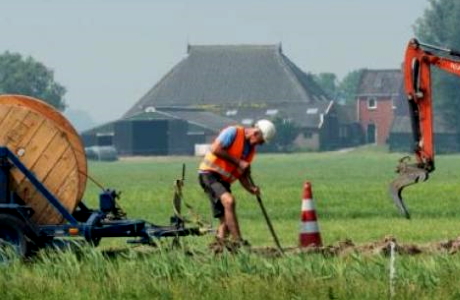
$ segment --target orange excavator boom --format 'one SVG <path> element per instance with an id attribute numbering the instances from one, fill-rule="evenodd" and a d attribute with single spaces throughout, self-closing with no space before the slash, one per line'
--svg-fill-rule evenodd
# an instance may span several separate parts
<path id="1" fill-rule="evenodd" d="M 460 76 L 460 52 L 427 44 L 421 43 L 415 39 L 409 41 L 406 49 L 404 61 L 404 87 L 409 106 L 409 110 L 414 140 L 413 149 L 416 159 L 416 163 L 409 163 L 410 158 L 406 156 L 399 160 L 396 171 L 400 175 L 390 185 L 390 192 L 395 203 L 399 210 L 407 218 L 411 217 L 406 207 L 401 194 L 404 188 L 415 183 L 426 181 L 429 177 L 429 173 L 433 172 L 435 168 L 434 159 L 433 128 L 432 89 L 431 78 L 431 67 L 433 66 L 450 73 Z"/>

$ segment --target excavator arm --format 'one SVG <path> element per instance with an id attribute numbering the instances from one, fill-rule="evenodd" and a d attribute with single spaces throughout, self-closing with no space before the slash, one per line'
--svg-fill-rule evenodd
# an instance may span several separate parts
<path id="1" fill-rule="evenodd" d="M 395 203 L 399 210 L 407 218 L 411 217 L 406 207 L 401 194 L 403 189 L 408 186 L 416 183 L 425 181 L 429 178 L 429 174 L 435 170 L 434 157 L 433 130 L 432 90 L 431 77 L 431 67 L 433 66 L 450 73 L 460 76 L 460 60 L 456 60 L 447 56 L 460 58 L 460 52 L 426 44 L 420 43 L 415 38 L 409 41 L 406 49 L 404 63 L 404 87 L 409 105 L 409 110 L 414 140 L 413 149 L 416 161 L 415 163 L 409 163 L 410 158 L 406 156 L 399 160 L 396 171 L 400 175 L 390 185 L 390 192 Z"/>

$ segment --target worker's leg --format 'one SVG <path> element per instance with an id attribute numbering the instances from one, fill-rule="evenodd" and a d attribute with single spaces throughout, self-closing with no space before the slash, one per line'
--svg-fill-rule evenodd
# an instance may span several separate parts
<path id="1" fill-rule="evenodd" d="M 225 224 L 232 237 L 234 241 L 241 241 L 241 235 L 239 226 L 236 214 L 236 203 L 234 198 L 232 194 L 227 192 L 222 194 L 220 198 L 222 204 L 224 208 L 224 212 Z"/>
<path id="2" fill-rule="evenodd" d="M 212 212 L 214 217 L 219 219 L 220 223 L 217 228 L 216 237 L 218 239 L 224 240 L 228 235 L 228 228 L 226 224 L 225 217 L 225 210 L 222 204 L 221 196 L 226 193 L 230 193 L 230 185 L 219 180 L 218 175 L 211 173 L 203 173 L 199 175 L 199 180 L 200 184 L 204 190 L 208 195 L 210 200 Z"/>
<path id="3" fill-rule="evenodd" d="M 225 239 L 227 237 L 228 233 L 228 228 L 225 221 L 225 216 L 221 216 L 220 219 L 219 217 L 220 223 L 217 229 L 216 237 L 221 239 Z"/>

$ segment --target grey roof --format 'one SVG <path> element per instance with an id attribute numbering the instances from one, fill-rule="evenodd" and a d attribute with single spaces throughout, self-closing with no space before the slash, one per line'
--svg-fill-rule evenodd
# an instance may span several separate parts
<path id="1" fill-rule="evenodd" d="M 114 125 L 115 121 L 111 121 L 113 122 L 108 122 L 94 127 L 87 130 L 81 132 L 80 134 L 83 135 L 108 134 L 112 134 L 114 131 Z"/>
<path id="2" fill-rule="evenodd" d="M 229 118 L 223 117 L 208 111 L 182 108 L 180 109 L 164 109 L 163 111 L 175 116 L 176 117 L 185 120 L 194 125 L 205 128 L 211 130 L 219 130 L 227 126 L 235 124 L 235 120 Z"/>
<path id="3" fill-rule="evenodd" d="M 179 106 L 206 107 L 210 105 L 227 105 L 240 106 L 247 103 L 258 104 L 278 104 L 282 102 L 289 102 L 310 103 L 328 101 L 327 96 L 313 80 L 311 75 L 305 73 L 297 67 L 282 53 L 280 45 L 225 45 L 205 46 L 189 46 L 188 56 L 179 63 L 171 70 L 126 113 L 125 117 L 137 114 L 151 106 L 158 109 L 165 106 Z"/>
<path id="4" fill-rule="evenodd" d="M 409 116 L 396 116 L 393 121 L 390 132 L 393 133 L 412 133 L 411 121 Z M 434 116 L 434 132 L 437 133 L 454 133 L 457 132 L 442 119 L 439 117 Z"/>
<path id="5" fill-rule="evenodd" d="M 322 115 L 325 115 L 333 104 L 333 101 L 320 101 L 322 102 L 308 103 L 284 103 L 261 105 L 257 105 L 234 108 L 227 108 L 220 112 L 221 114 L 226 115 L 237 121 L 237 123 L 245 125 L 250 125 L 260 119 L 269 119 L 273 120 L 277 118 L 293 121 L 299 126 L 305 128 L 319 128 L 322 124 Z"/>
<path id="6" fill-rule="evenodd" d="M 154 119 L 179 119 L 184 120 L 193 125 L 212 131 L 217 132 L 221 129 L 227 126 L 232 125 L 237 123 L 235 120 L 228 118 L 220 116 L 211 112 L 200 109 L 193 108 L 179 107 L 164 107 L 160 110 L 154 109 L 148 110 L 124 119 L 141 119 L 145 120 Z"/>
<path id="7" fill-rule="evenodd" d="M 122 118 L 122 119 L 129 120 L 165 120 L 178 119 L 172 115 L 165 113 L 161 111 L 155 110 L 156 111 L 152 111 L 142 112 L 140 113 L 126 118 Z"/>
<path id="8" fill-rule="evenodd" d="M 294 121 L 301 127 L 310 128 L 318 128 L 322 126 L 323 119 L 323 115 L 326 115 L 328 113 L 334 102 L 332 101 L 323 101 L 325 102 L 298 104 L 294 104 L 287 106 L 283 109 L 286 114 L 290 118 Z"/>
<path id="9" fill-rule="evenodd" d="M 358 96 L 375 95 L 398 95 L 402 92 L 403 79 L 403 75 L 400 69 L 396 69 L 376 70 L 372 70 L 364 69 L 361 74 L 360 82 L 359 83 L 357 93 Z"/>

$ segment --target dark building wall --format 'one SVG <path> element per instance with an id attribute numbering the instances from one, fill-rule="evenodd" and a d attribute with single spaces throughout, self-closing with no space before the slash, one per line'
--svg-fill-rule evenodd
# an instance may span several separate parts
<path id="1" fill-rule="evenodd" d="M 167 120 L 120 120 L 115 123 L 115 127 L 114 144 L 117 150 L 120 155 L 167 155 Z"/>
<path id="2" fill-rule="evenodd" d="M 323 124 L 319 132 L 320 146 L 320 150 L 324 151 L 337 149 L 341 146 L 340 143 L 339 132 L 340 134 L 339 128 L 339 124 L 338 119 L 335 113 L 331 113 L 323 117 Z"/>
<path id="3" fill-rule="evenodd" d="M 361 145 L 364 143 L 364 138 L 365 136 L 362 128 L 360 124 L 356 122 L 355 123 L 345 124 L 340 124 L 339 133 L 339 138 L 341 147 L 352 147 L 356 146 Z"/>
<path id="4" fill-rule="evenodd" d="M 96 145 L 99 146 L 112 146 L 113 144 L 113 134 L 99 134 L 97 135 L 96 136 Z"/>
<path id="5" fill-rule="evenodd" d="M 145 120 L 141 120 L 133 123 L 132 142 L 134 153 L 132 154 L 139 155 L 168 155 L 168 120 L 155 121 Z"/>
<path id="6" fill-rule="evenodd" d="M 95 146 L 97 145 L 97 141 L 96 134 L 81 134 L 81 138 L 83 142 L 85 148 L 86 147 Z"/>
<path id="7" fill-rule="evenodd" d="M 362 129 L 361 124 L 356 121 L 351 121 L 341 114 L 344 110 L 337 109 L 337 106 L 333 106 L 330 110 L 328 114 L 323 117 L 323 123 L 321 128 L 319 131 L 319 150 L 333 150 L 341 148 L 357 146 L 364 143 L 364 133 Z"/>
<path id="8" fill-rule="evenodd" d="M 114 145 L 120 155 L 170 155 L 193 154 L 193 148 L 187 137 L 188 122 L 180 120 L 120 120 L 115 123 Z"/>
<path id="9" fill-rule="evenodd" d="M 81 138 L 85 147 L 98 146 L 109 146 L 113 145 L 113 134 L 98 134 L 94 132 L 90 133 L 87 133 L 81 134 Z"/>
<path id="10" fill-rule="evenodd" d="M 169 120 L 168 125 L 168 145 L 167 143 L 168 148 L 167 153 L 170 155 L 182 155 L 186 154 L 188 155 L 192 155 L 194 151 L 194 144 L 191 146 L 190 141 L 187 134 L 188 128 L 188 122 L 181 120 Z"/>
<path id="11" fill-rule="evenodd" d="M 451 133 L 434 133 L 434 146 L 436 154 L 460 152 L 459 136 Z M 389 139 L 389 150 L 392 152 L 412 152 L 414 148 L 414 141 L 412 133 L 391 133 Z"/>
<path id="12" fill-rule="evenodd" d="M 120 155 L 133 155 L 132 134 L 133 130 L 131 124 L 133 122 L 126 120 L 120 120 L 115 123 L 114 128 L 114 145 Z"/>

